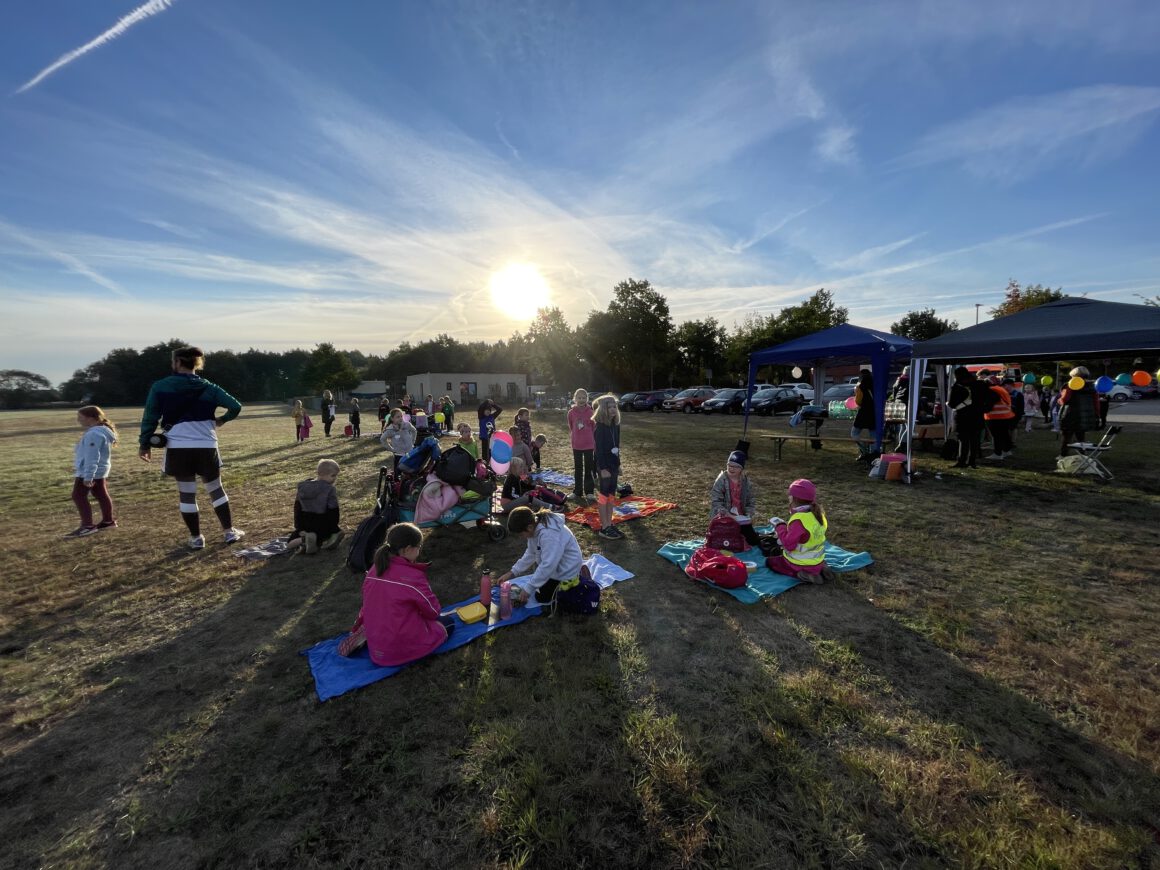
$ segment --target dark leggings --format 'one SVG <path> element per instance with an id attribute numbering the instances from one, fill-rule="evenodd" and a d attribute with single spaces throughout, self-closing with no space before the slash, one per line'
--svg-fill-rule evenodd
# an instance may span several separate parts
<path id="1" fill-rule="evenodd" d="M 574 467 L 574 481 L 573 490 L 576 495 L 593 495 L 595 488 L 594 450 L 581 450 L 573 449 Z"/>
<path id="2" fill-rule="evenodd" d="M 114 513 L 112 501 L 107 489 L 107 480 L 103 478 L 95 478 L 91 488 L 85 486 L 84 478 L 77 477 L 74 481 L 72 498 L 79 512 L 82 526 L 87 527 L 93 527 L 93 516 L 89 498 L 90 492 L 96 499 L 101 511 L 102 523 L 110 523 L 114 521 Z"/>

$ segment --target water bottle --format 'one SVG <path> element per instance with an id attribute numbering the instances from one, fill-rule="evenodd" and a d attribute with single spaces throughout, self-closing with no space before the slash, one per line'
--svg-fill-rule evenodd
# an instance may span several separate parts
<path id="1" fill-rule="evenodd" d="M 511 592 L 511 585 L 510 581 L 504 581 L 500 586 L 500 619 L 507 619 L 512 615 Z"/>
<path id="2" fill-rule="evenodd" d="M 490 569 L 485 568 L 481 574 L 480 583 L 480 603 L 485 607 L 489 607 L 492 600 L 492 594 L 491 573 Z"/>

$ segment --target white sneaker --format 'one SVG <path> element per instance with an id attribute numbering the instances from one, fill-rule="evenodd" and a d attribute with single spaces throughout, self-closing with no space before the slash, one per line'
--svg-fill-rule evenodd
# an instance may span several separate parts
<path id="1" fill-rule="evenodd" d="M 197 550 L 204 549 L 206 541 L 203 535 L 199 535 L 190 538 L 188 546 L 191 549 Z"/>
<path id="2" fill-rule="evenodd" d="M 224 531 L 224 541 L 227 545 L 238 541 L 245 536 L 245 532 L 239 529 L 232 527 Z"/>

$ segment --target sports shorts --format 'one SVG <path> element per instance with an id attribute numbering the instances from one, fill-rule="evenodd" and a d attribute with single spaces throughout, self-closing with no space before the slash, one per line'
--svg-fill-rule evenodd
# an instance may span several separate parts
<path id="1" fill-rule="evenodd" d="M 166 448 L 162 469 L 164 474 L 180 479 L 191 479 L 198 476 L 207 481 L 211 481 L 220 476 L 221 459 L 217 448 Z"/>

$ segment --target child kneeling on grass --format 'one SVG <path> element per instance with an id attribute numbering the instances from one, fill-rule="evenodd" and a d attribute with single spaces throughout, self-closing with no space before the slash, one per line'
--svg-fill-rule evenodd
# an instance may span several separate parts
<path id="1" fill-rule="evenodd" d="M 815 485 L 807 479 L 799 479 L 790 484 L 788 491 L 791 516 L 788 521 L 775 517 L 770 519 L 783 552 L 767 557 L 766 564 L 771 570 L 806 582 L 820 583 L 833 577 L 824 560 L 824 550 L 828 525 L 824 512 L 817 500 L 817 490 Z"/>
<path id="2" fill-rule="evenodd" d="M 743 537 L 752 546 L 759 546 L 760 540 L 752 525 L 752 519 L 756 510 L 756 491 L 744 467 L 747 460 L 747 453 L 735 449 L 729 454 L 725 469 L 718 475 L 711 488 L 710 497 L 710 520 L 718 516 L 732 516 L 738 521 Z"/>
<path id="3" fill-rule="evenodd" d="M 454 617 L 440 615 L 441 605 L 428 583 L 429 563 L 419 561 L 423 535 L 419 527 L 411 523 L 399 523 L 389 529 L 383 546 L 376 552 L 372 569 L 366 574 L 363 586 L 363 603 L 358 617 L 348 636 L 338 646 L 339 655 L 349 656 L 366 644 L 372 663 L 382 666 L 396 666 L 423 658 L 442 644 L 454 630 Z"/>
<path id="4" fill-rule="evenodd" d="M 316 554 L 320 548 L 330 550 L 337 546 L 345 535 L 339 527 L 340 516 L 338 498 L 335 483 L 340 470 L 337 461 L 322 458 L 317 465 L 315 478 L 298 483 L 294 508 L 294 530 L 287 545 L 289 549 L 303 548 L 307 554 Z"/>
<path id="5" fill-rule="evenodd" d="M 508 572 L 492 580 L 494 586 L 511 580 L 511 599 L 513 604 L 525 604 L 533 599 L 540 604 L 549 603 L 558 588 L 567 589 L 579 582 L 580 571 L 584 561 L 578 542 L 561 514 L 545 509 L 534 511 L 530 507 L 522 506 L 514 509 L 507 520 L 507 532 L 526 540 L 526 551 Z M 534 566 L 534 571 L 525 574 Z"/>

